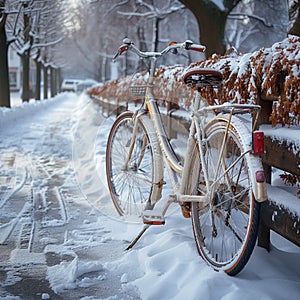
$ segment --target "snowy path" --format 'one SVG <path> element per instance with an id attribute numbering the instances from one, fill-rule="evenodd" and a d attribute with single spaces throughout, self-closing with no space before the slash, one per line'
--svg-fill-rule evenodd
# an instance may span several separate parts
<path id="1" fill-rule="evenodd" d="M 85 296 L 105 298 L 115 294 L 125 299 L 136 294 L 127 291 L 124 295 L 121 287 L 121 281 L 117 274 L 108 271 L 103 264 L 120 257 L 125 247 L 124 242 L 117 239 L 111 239 L 111 230 L 104 225 L 108 219 L 91 206 L 78 186 L 73 167 L 72 151 L 73 143 L 73 129 L 76 125 L 73 115 L 77 114 L 74 108 L 74 101 L 78 101 L 77 97 L 69 98 L 65 95 L 36 111 L 28 109 L 27 115 L 16 120 L 11 116 L 6 115 L 7 123 L 1 124 L 0 165 L 0 280 L 0 298 L 7 295 L 18 296 L 22 299 L 41 299 L 43 293 L 50 295 L 52 299 L 79 299 Z"/>
<path id="2" fill-rule="evenodd" d="M 43 103 L 32 103 L 18 107 L 9 112 L 0 110 L 0 299 L 49 299 L 154 299 L 225 299 L 273 299 L 300 299 L 300 249 L 273 234 L 271 253 L 256 247 L 249 263 L 240 275 L 234 278 L 212 271 L 198 256 L 193 239 L 190 220 L 183 219 L 178 211 L 167 217 L 165 226 L 151 227 L 132 251 L 126 252 L 122 251 L 141 228 L 140 224 L 125 222 L 117 217 L 104 186 L 105 178 L 103 159 L 106 132 L 111 120 L 104 120 L 95 105 L 84 97 L 79 97 L 74 94 L 64 94 Z"/>

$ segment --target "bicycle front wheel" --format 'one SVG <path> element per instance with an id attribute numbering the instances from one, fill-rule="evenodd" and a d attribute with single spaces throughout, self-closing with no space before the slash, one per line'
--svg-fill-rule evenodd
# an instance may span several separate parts
<path id="1" fill-rule="evenodd" d="M 243 124 L 237 120 L 229 125 L 227 119 L 220 119 L 216 122 L 212 122 L 205 128 L 205 144 L 202 145 L 204 160 L 204 164 L 200 163 L 198 143 L 196 143 L 193 157 L 194 161 L 194 175 L 196 179 L 193 194 L 206 195 L 209 200 L 207 203 L 192 203 L 192 220 L 194 236 L 199 253 L 208 264 L 212 266 L 215 270 L 222 270 L 232 276 L 237 274 L 241 271 L 248 261 L 255 245 L 258 230 L 259 212 L 260 205 L 255 200 L 253 195 L 249 169 L 250 161 L 249 153 L 243 154 L 247 147 L 244 143 L 241 135 L 247 133 Z"/>
<path id="2" fill-rule="evenodd" d="M 151 196 L 153 189 L 154 171 L 155 165 L 153 161 L 153 150 L 149 135 L 141 119 L 137 120 L 135 134 L 133 138 L 134 130 L 133 112 L 125 112 L 118 117 L 112 126 L 107 143 L 106 156 L 106 169 L 108 185 L 112 200 L 116 209 L 121 216 L 131 216 L 140 217 L 143 210 L 151 208 Z"/>

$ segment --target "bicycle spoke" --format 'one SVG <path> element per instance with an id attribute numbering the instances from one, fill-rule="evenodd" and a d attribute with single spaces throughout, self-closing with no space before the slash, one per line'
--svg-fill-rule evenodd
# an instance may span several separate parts
<path id="1" fill-rule="evenodd" d="M 133 123 L 132 112 L 119 117 L 112 130 L 108 141 L 107 152 L 107 170 L 108 182 L 110 189 L 113 202 L 121 215 L 129 215 L 140 216 L 152 192 L 153 178 L 153 162 L 152 149 L 142 123 L 138 122 L 134 128 Z M 134 135 L 136 140 L 131 140 Z M 135 127 L 135 135 L 132 134 Z"/>
<path id="2" fill-rule="evenodd" d="M 200 170 L 198 184 L 198 194 L 205 194 L 210 200 L 209 205 L 197 204 L 192 203 L 192 217 L 195 239 L 200 253 L 203 258 L 216 269 L 228 269 L 230 274 L 234 274 L 242 269 L 249 257 L 255 243 L 258 215 L 253 212 L 258 210 L 253 197 L 251 183 L 247 161 L 249 150 L 245 151 L 236 130 L 232 128 L 226 123 L 220 124 L 216 123 L 212 123 L 211 129 L 209 126 L 205 136 L 205 162 Z M 207 172 L 208 183 L 203 184 L 204 172 Z M 197 151 L 195 153 L 195 160 L 198 156 Z M 240 256 L 245 256 L 245 259 L 239 259 Z M 253 226 L 254 230 L 250 230 Z"/>

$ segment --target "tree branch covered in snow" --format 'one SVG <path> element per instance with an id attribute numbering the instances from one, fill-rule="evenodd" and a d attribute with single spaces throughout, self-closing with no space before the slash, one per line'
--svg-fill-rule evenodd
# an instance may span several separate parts
<path id="1" fill-rule="evenodd" d="M 146 11 L 142 12 L 135 11 L 131 12 L 118 11 L 119 14 L 127 16 L 134 16 L 141 17 L 156 18 L 163 19 L 170 14 L 177 11 L 185 8 L 185 6 L 181 4 L 177 1 L 171 0 L 167 1 L 167 3 L 164 3 L 164 6 L 159 8 L 158 7 L 141 0 L 136 0 L 136 4 L 140 5 L 146 9 Z"/>
<path id="2" fill-rule="evenodd" d="M 44 1 L 8 1 L 6 8 L 9 16 L 7 26 L 7 31 L 10 37 L 14 42 L 12 45 L 19 54 L 23 55 L 25 51 L 32 50 L 31 56 L 37 56 L 36 51 L 40 52 L 46 48 L 51 48 L 52 47 L 62 40 L 61 27 L 62 22 L 58 21 L 58 17 L 61 13 L 57 0 L 46 0 Z M 49 57 L 49 49 L 47 51 Z"/>
<path id="3" fill-rule="evenodd" d="M 231 13 L 228 17 L 228 19 L 235 19 L 235 18 L 243 20 L 245 17 L 252 18 L 259 21 L 267 27 L 273 27 L 274 25 L 268 22 L 266 19 L 254 14 L 240 13 Z"/>

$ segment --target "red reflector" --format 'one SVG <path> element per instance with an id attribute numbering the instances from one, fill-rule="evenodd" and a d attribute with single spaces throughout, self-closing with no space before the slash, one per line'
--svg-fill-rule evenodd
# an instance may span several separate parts
<path id="1" fill-rule="evenodd" d="M 256 182 L 260 183 L 265 182 L 265 175 L 263 170 L 260 170 L 256 172 Z"/>
<path id="2" fill-rule="evenodd" d="M 264 133 L 262 132 L 257 131 L 253 132 L 253 152 L 255 155 L 259 155 L 264 154 Z"/>

